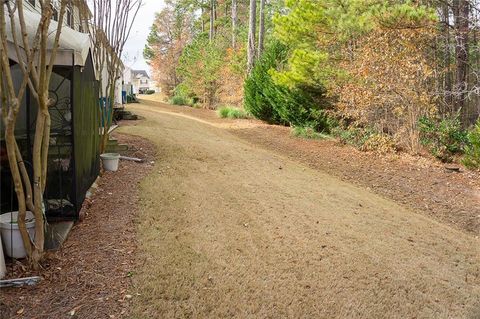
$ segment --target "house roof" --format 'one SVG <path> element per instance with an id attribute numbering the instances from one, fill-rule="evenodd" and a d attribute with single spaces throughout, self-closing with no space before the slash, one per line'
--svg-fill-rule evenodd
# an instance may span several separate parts
<path id="1" fill-rule="evenodd" d="M 148 74 L 145 70 L 132 70 L 133 76 L 136 77 L 146 77 L 150 79 L 149 75 Z"/>

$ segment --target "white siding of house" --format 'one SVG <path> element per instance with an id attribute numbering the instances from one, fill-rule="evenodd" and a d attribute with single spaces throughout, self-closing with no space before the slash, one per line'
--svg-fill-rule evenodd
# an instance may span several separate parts
<path id="1" fill-rule="evenodd" d="M 71 28 L 77 31 L 80 31 L 80 25 L 81 21 L 80 16 L 80 11 L 78 7 L 74 6 L 72 11 L 73 19 L 73 23 Z M 35 6 L 32 6 L 29 0 L 24 0 L 25 8 L 28 10 L 36 11 L 37 13 L 41 13 L 40 4 L 38 0 L 35 0 Z M 63 23 L 64 27 L 68 27 L 67 20 L 67 13 L 65 13 L 64 19 Z M 87 24 L 84 20 L 82 27 L 83 31 L 81 32 L 86 33 L 87 28 Z M 58 2 L 54 1 L 54 4 Z"/>
<path id="2" fill-rule="evenodd" d="M 123 79 L 125 84 L 131 84 L 132 82 L 132 72 L 131 68 L 127 67 L 126 66 L 123 75 Z"/>
<path id="3" fill-rule="evenodd" d="M 115 84 L 115 103 L 118 104 L 122 104 L 122 77 L 119 77 L 121 78 L 117 80 Z M 106 66 L 105 66 L 102 72 L 102 81 L 101 85 L 102 85 L 103 96 L 106 97 L 108 96 L 109 92 L 106 92 L 107 87 L 108 83 L 108 74 Z"/>

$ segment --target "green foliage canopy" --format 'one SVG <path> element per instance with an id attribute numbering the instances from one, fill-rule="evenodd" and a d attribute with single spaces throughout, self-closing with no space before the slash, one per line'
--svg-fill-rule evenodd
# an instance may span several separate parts
<path id="1" fill-rule="evenodd" d="M 292 49 L 288 58 L 288 67 L 271 75 L 276 82 L 290 87 L 298 85 L 313 85 L 320 84 L 326 87 L 338 78 L 347 76 L 339 66 L 339 62 L 350 58 L 355 44 L 355 39 L 372 30 L 378 25 L 383 25 L 395 28 L 414 27 L 423 21 L 435 19 L 435 12 L 424 6 L 418 6 L 409 1 L 395 3 L 383 0 L 286 0 L 286 14 L 277 13 L 274 18 L 275 28 L 275 37 Z"/>
<path id="2" fill-rule="evenodd" d="M 245 107 L 251 114 L 260 119 L 273 123 L 277 123 L 288 124 L 294 126 L 308 126 L 320 131 L 329 131 L 329 123 L 324 109 L 327 103 L 323 95 L 323 89 L 317 86 L 298 88 L 291 88 L 285 85 L 277 83 L 273 80 L 272 75 L 277 69 L 281 69 L 285 63 L 288 52 L 288 48 L 276 40 L 267 47 L 261 59 L 258 61 L 251 74 L 245 81 Z"/>

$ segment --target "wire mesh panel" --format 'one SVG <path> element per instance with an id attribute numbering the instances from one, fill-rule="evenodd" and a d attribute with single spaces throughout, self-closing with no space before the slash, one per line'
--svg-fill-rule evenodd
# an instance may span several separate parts
<path id="1" fill-rule="evenodd" d="M 49 96 L 54 103 L 49 109 L 51 120 L 50 144 L 48 155 L 48 165 L 46 190 L 44 196 L 44 201 L 47 217 L 50 221 L 58 219 L 76 219 L 76 207 L 74 185 L 75 175 L 73 140 L 72 102 L 71 93 L 72 89 L 73 67 L 55 67 L 52 76 L 50 84 Z M 34 99 L 30 99 L 27 109 L 29 109 L 30 129 L 29 131 L 31 144 L 28 150 L 32 149 L 35 131 L 36 117 L 38 107 Z"/>
<path id="2" fill-rule="evenodd" d="M 98 82 L 95 78 L 91 55 L 90 54 L 83 68 L 75 67 L 73 86 L 74 107 L 73 112 L 75 167 L 75 171 L 76 181 L 75 185 L 76 193 L 77 211 L 79 211 L 84 200 L 88 190 L 98 176 L 100 167 L 99 156 L 99 143 L 100 139 L 99 132 L 100 120 L 98 100 Z"/>

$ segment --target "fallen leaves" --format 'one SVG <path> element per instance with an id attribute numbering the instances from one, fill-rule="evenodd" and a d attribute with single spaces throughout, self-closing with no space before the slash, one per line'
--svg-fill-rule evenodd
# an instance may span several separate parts
<path id="1" fill-rule="evenodd" d="M 5 316 L 0 302 L 0 317 L 7 318 L 18 316 L 24 318 L 80 318 L 85 319 L 108 318 L 122 318 L 128 311 L 127 305 L 134 295 L 126 293 L 135 269 L 135 235 L 132 229 L 138 201 L 137 183 L 152 168 L 148 165 L 131 162 L 122 162 L 119 172 L 104 175 L 100 180 L 98 190 L 84 207 L 85 221 L 76 225 L 62 249 L 49 255 L 40 274 L 44 279 L 42 284 L 28 291 L 28 298 L 24 298 L 25 290 L 7 290 L 0 292 L 2 302 L 7 312 Z M 153 158 L 155 150 L 153 145 L 138 137 L 120 136 L 121 141 L 135 147 L 142 146 L 144 158 Z M 22 263 L 14 264 L 14 272 L 8 275 L 16 278 L 23 277 L 27 270 Z"/>

